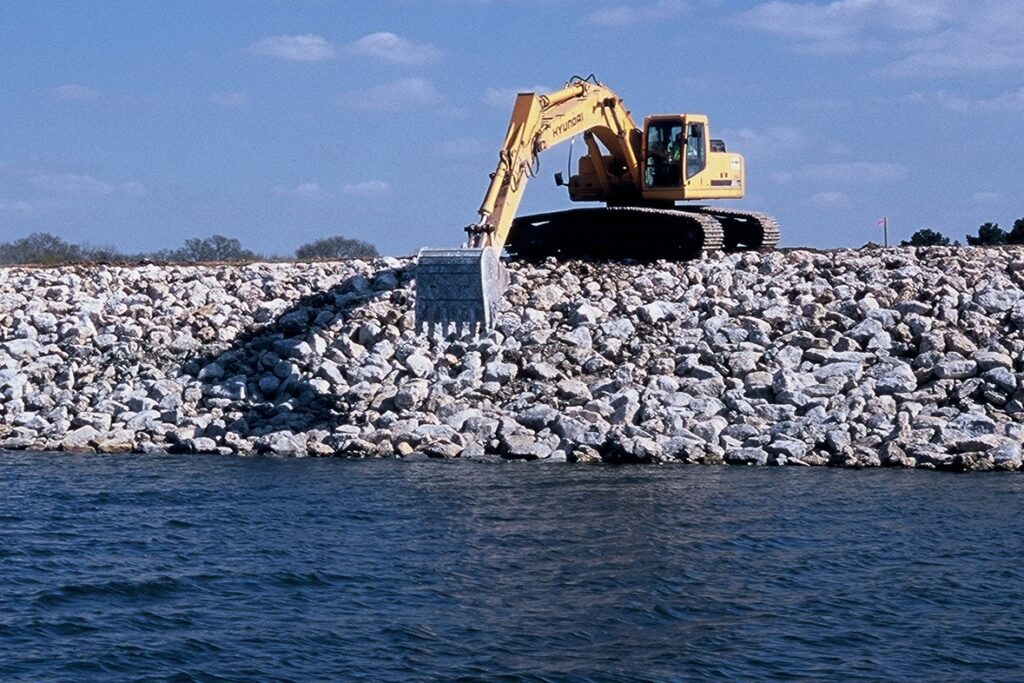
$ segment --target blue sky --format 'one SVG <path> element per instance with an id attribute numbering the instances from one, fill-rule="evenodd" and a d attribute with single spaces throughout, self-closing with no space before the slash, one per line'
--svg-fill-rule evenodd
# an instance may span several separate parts
<path id="1" fill-rule="evenodd" d="M 165 2 L 144 0 L 77 2 L 4 0 L 0 16 L 0 241 L 43 230 L 73 241 L 137 251 L 179 246 L 187 238 L 221 233 L 263 253 L 288 254 L 304 242 L 336 233 L 370 241 L 388 255 L 412 254 L 421 246 L 456 246 L 482 200 L 517 90 L 559 88 L 571 75 L 592 73 L 620 94 L 639 121 L 647 114 L 690 111 L 709 114 L 714 135 L 748 158 L 748 198 L 734 205 L 771 212 L 781 219 L 784 246 L 856 246 L 882 237 L 875 220 L 888 215 L 894 240 L 927 226 L 960 239 L 986 220 L 1008 225 L 1024 214 L 1024 6 L 1017 0 L 837 0 L 833 2 L 709 0 L 334 0 Z M 567 197 L 550 179 L 569 162 L 565 144 L 544 154 L 540 176 L 528 188 L 521 214 L 568 207 Z"/>

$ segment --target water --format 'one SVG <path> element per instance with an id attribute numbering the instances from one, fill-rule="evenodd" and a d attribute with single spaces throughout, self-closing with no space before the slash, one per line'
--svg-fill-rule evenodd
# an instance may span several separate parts
<path id="1" fill-rule="evenodd" d="M 831 679 L 1003 680 L 1024 678 L 1024 532 L 1020 521 L 1024 478 L 1014 474 L 953 475 L 922 472 L 684 466 L 623 468 L 543 465 L 172 456 L 74 456 L 62 454 L 0 454 L 0 680 L 409 680 L 466 677 L 552 680 Z"/>

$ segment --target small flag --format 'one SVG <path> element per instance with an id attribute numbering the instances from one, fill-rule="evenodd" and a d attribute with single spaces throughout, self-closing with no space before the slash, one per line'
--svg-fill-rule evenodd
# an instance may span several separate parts
<path id="1" fill-rule="evenodd" d="M 882 217 L 876 221 L 876 225 L 882 225 L 884 226 L 887 222 L 887 217 Z"/>

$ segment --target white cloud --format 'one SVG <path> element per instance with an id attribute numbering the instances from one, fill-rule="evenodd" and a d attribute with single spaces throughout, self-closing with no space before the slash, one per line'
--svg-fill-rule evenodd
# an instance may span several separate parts
<path id="1" fill-rule="evenodd" d="M 444 106 L 437 109 L 437 114 L 441 117 L 455 121 L 467 120 L 470 116 L 470 111 L 463 107 L 453 106 Z"/>
<path id="2" fill-rule="evenodd" d="M 15 200 L 17 201 L 8 201 L 0 200 L 0 213 L 6 213 L 27 214 L 32 212 L 32 205 L 25 201 Z"/>
<path id="3" fill-rule="evenodd" d="M 837 98 L 803 98 L 793 101 L 793 105 L 800 108 L 817 111 L 832 111 L 836 112 L 853 110 L 855 104 L 849 101 Z"/>
<path id="4" fill-rule="evenodd" d="M 774 183 L 787 184 L 797 179 L 801 182 L 810 181 L 821 183 L 861 184 L 898 182 L 906 180 L 910 176 L 908 168 L 900 163 L 855 161 L 849 162 L 807 164 L 794 171 L 779 171 L 771 173 L 769 177 Z"/>
<path id="5" fill-rule="evenodd" d="M 935 102 L 948 111 L 967 114 L 988 113 L 1015 113 L 1024 112 L 1024 87 L 1017 90 L 1004 93 L 991 98 L 971 98 L 955 95 L 942 91 L 932 94 L 915 93 L 907 99 L 913 102 Z"/>
<path id="6" fill-rule="evenodd" d="M 29 182 L 32 186 L 44 192 L 79 197 L 101 197 L 119 194 L 134 196 L 145 194 L 146 190 L 145 186 L 136 182 L 127 182 L 120 184 L 114 184 L 96 178 L 87 174 L 39 174 L 29 177 Z"/>
<path id="7" fill-rule="evenodd" d="M 349 92 L 341 98 L 341 102 L 344 106 L 367 111 L 401 111 L 421 107 L 441 104 L 443 100 L 430 79 L 416 78 L 408 78 L 391 82 L 362 91 Z"/>
<path id="8" fill-rule="evenodd" d="M 323 197 L 325 193 L 317 183 L 313 182 L 306 182 L 293 187 L 287 186 L 276 186 L 272 189 L 274 194 L 280 196 L 300 197 L 301 198 L 311 199 Z"/>
<path id="9" fill-rule="evenodd" d="M 855 161 L 820 164 L 807 164 L 796 175 L 812 178 L 820 182 L 872 183 L 895 182 L 906 180 L 909 176 L 909 170 L 900 163 Z"/>
<path id="10" fill-rule="evenodd" d="M 343 53 L 351 55 L 361 56 L 409 66 L 420 66 L 436 62 L 443 56 L 438 49 L 429 43 L 416 43 L 391 32 L 377 32 L 366 35 L 348 45 L 337 46 L 323 36 L 312 34 L 271 36 L 252 44 L 249 49 L 254 53 L 268 55 L 292 61 L 311 62 L 331 60 Z"/>
<path id="11" fill-rule="evenodd" d="M 489 142 L 481 138 L 456 138 L 441 142 L 436 145 L 437 151 L 442 155 L 448 157 L 467 157 L 476 156 L 493 152 L 497 154 L 496 142 Z"/>
<path id="12" fill-rule="evenodd" d="M 327 40 L 321 36 L 309 34 L 301 35 L 285 35 L 268 37 L 251 45 L 250 48 L 254 53 L 272 56 L 291 61 L 306 62 L 312 62 L 329 60 L 337 57 L 337 49 Z"/>
<path id="13" fill-rule="evenodd" d="M 850 149 L 846 144 L 835 141 L 829 141 L 824 144 L 824 151 L 829 155 L 835 157 L 842 157 L 850 155 Z"/>
<path id="14" fill-rule="evenodd" d="M 754 28 L 804 42 L 806 46 L 825 52 L 842 52 L 879 44 L 865 35 L 881 30 L 912 34 L 933 31 L 953 17 L 951 0 L 926 0 L 914 2 L 903 0 L 837 0 L 823 4 L 812 2 L 793 2 L 774 0 L 757 6 L 739 15 L 740 22 Z"/>
<path id="15" fill-rule="evenodd" d="M 737 16 L 738 23 L 789 39 L 797 49 L 818 54 L 848 54 L 871 51 L 892 55 L 892 60 L 875 73 L 891 77 L 941 77 L 953 74 L 1020 70 L 1024 65 L 1024 43 L 1019 39 L 1024 27 L 1024 16 L 1018 0 L 972 0 L 970 4 L 951 0 L 837 0 L 825 2 L 767 1 Z"/>
<path id="16" fill-rule="evenodd" d="M 489 88 L 485 91 L 482 101 L 487 104 L 504 109 L 510 109 L 514 103 L 516 98 L 519 93 L 531 92 L 538 93 L 548 93 L 554 89 L 541 85 L 536 85 L 531 88 Z"/>
<path id="17" fill-rule="evenodd" d="M 988 203 L 1000 201 L 1003 197 L 1002 193 L 987 191 L 973 193 L 972 199 L 977 202 L 984 203 Z"/>
<path id="18" fill-rule="evenodd" d="M 682 0 L 661 0 L 653 4 L 640 6 L 632 5 L 621 5 L 599 9 L 589 14 L 583 18 L 582 23 L 603 26 L 624 26 L 657 19 L 665 19 L 680 13 L 686 9 L 687 3 Z"/>
<path id="19" fill-rule="evenodd" d="M 954 3 L 956 22 L 951 22 L 942 29 L 909 40 L 899 47 L 904 56 L 880 70 L 881 75 L 893 77 L 947 77 L 952 74 L 996 72 L 1020 72 L 1024 67 L 1024 42 L 1020 37 L 1024 30 L 1024 13 L 1018 0 L 974 0 L 970 3 Z"/>
<path id="20" fill-rule="evenodd" d="M 438 61 L 441 56 L 440 51 L 430 44 L 417 44 L 388 31 L 369 34 L 350 44 L 347 48 L 348 52 L 355 55 L 364 56 L 405 65 L 414 66 L 429 64 Z"/>
<path id="21" fill-rule="evenodd" d="M 85 174 L 62 174 L 58 175 L 37 175 L 30 178 L 30 183 L 38 189 L 48 192 L 78 196 L 104 196 L 113 194 L 117 191 L 114 185 Z"/>
<path id="22" fill-rule="evenodd" d="M 733 129 L 723 129 L 720 133 L 721 138 L 726 142 L 727 149 L 740 154 L 752 156 L 767 155 L 777 156 L 781 152 L 793 152 L 802 150 L 811 146 L 812 142 L 810 135 L 802 129 L 794 126 L 775 126 L 764 130 L 757 130 L 749 128 Z M 713 131 L 713 137 L 719 137 L 719 132 Z"/>
<path id="23" fill-rule="evenodd" d="M 93 88 L 79 84 L 64 84 L 50 90 L 50 94 L 53 99 L 65 101 L 74 101 L 93 100 L 99 98 L 100 94 L 99 91 Z"/>
<path id="24" fill-rule="evenodd" d="M 342 190 L 344 194 L 364 198 L 380 198 L 388 196 L 392 193 L 392 187 L 389 183 L 378 180 L 369 180 L 343 186 Z"/>
<path id="25" fill-rule="evenodd" d="M 121 184 L 118 189 L 123 194 L 130 196 L 142 196 L 148 193 L 147 188 L 141 183 L 133 181 L 129 181 Z"/>
<path id="26" fill-rule="evenodd" d="M 231 107 L 242 106 L 248 103 L 248 97 L 246 93 L 242 92 L 224 92 L 210 94 L 209 101 L 212 104 L 225 107 Z"/>
<path id="27" fill-rule="evenodd" d="M 844 208 L 850 206 L 850 197 L 843 192 L 835 191 L 826 191 L 816 193 L 807 198 L 804 203 L 809 205 L 836 208 Z"/>

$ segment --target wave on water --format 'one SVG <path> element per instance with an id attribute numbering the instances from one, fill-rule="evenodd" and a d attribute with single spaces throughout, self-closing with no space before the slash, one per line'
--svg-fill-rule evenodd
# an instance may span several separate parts
<path id="1" fill-rule="evenodd" d="M 364 679 L 387 681 L 495 678 L 531 680 L 826 679 L 1024 679 L 1017 652 L 1024 651 L 1024 532 L 1017 515 L 1024 482 L 1012 473 L 953 477 L 916 472 L 680 467 L 634 468 L 411 463 L 166 456 L 125 459 L 0 452 L 0 471 L 7 493 L 0 500 L 0 676 L 4 681 L 145 679 L 199 681 Z"/>

